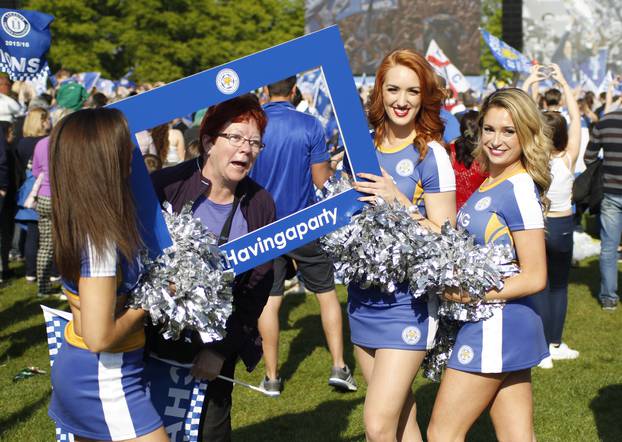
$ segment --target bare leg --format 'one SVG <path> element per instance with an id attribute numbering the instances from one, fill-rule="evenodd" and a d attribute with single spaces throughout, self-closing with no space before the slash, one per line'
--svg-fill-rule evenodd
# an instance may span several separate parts
<path id="1" fill-rule="evenodd" d="M 320 307 L 320 312 L 323 329 L 325 334 L 329 351 L 331 355 L 334 367 L 344 368 L 345 364 L 343 357 L 342 313 L 335 289 L 330 291 L 316 294 Z"/>
<path id="2" fill-rule="evenodd" d="M 130 439 L 125 440 L 125 442 L 169 442 L 170 440 L 163 426 L 159 428 L 150 433 L 136 438 Z M 96 440 L 82 437 L 74 436 L 74 442 L 101 442 Z"/>
<path id="3" fill-rule="evenodd" d="M 263 358 L 265 363 L 266 373 L 269 379 L 276 379 L 278 376 L 278 357 L 279 335 L 279 312 L 282 302 L 282 296 L 269 296 L 268 300 L 258 320 L 258 328 L 262 338 Z"/>
<path id="4" fill-rule="evenodd" d="M 497 439 L 501 442 L 507 441 L 518 442 L 532 442 L 535 438 L 533 423 L 533 402 L 531 386 L 531 372 L 529 368 L 525 370 L 508 373 L 508 375 L 502 384 L 499 391 L 491 404 L 490 413 L 495 429 Z"/>
<path id="5" fill-rule="evenodd" d="M 411 390 L 409 392 L 406 401 L 402 409 L 398 425 L 397 442 L 418 442 L 422 441 L 422 437 L 416 418 L 416 402 Z"/>
<path id="6" fill-rule="evenodd" d="M 496 374 L 485 374 L 465 372 L 448 368 L 444 375 L 436 398 L 432 415 L 427 431 L 428 441 L 456 442 L 464 440 L 469 429 L 494 398 L 508 374 L 504 373 Z"/>
<path id="7" fill-rule="evenodd" d="M 387 349 L 377 349 L 373 357 L 373 366 L 370 377 L 369 373 L 371 352 L 361 350 L 356 352 L 364 375 L 368 381 L 368 388 L 364 408 L 364 417 L 367 440 L 371 442 L 394 442 L 399 433 L 402 441 L 422 441 L 415 417 L 416 415 L 415 403 L 412 399 L 411 385 L 425 355 L 425 351 L 418 351 Z M 361 363 L 360 355 L 368 359 Z"/>
<path id="8" fill-rule="evenodd" d="M 355 344 L 354 347 L 354 354 L 366 383 L 369 384 L 372 376 L 373 371 L 375 354 L 375 350 L 362 347 Z"/>

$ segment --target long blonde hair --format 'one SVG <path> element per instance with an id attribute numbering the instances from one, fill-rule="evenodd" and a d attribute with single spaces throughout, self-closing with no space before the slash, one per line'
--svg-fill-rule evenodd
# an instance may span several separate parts
<path id="1" fill-rule="evenodd" d="M 478 147 L 474 150 L 474 156 L 486 171 L 489 171 L 489 161 L 483 150 L 482 135 L 484 117 L 491 108 L 501 108 L 506 110 L 510 115 L 515 128 L 522 151 L 520 160 L 522 165 L 534 181 L 540 192 L 540 197 L 545 211 L 548 210 L 549 201 L 546 195 L 552 180 L 550 170 L 550 158 L 553 147 L 550 136 L 550 128 L 544 120 L 535 102 L 522 90 L 515 88 L 508 88 L 496 91 L 486 98 L 482 106 L 478 123 L 479 133 Z"/>
<path id="2" fill-rule="evenodd" d="M 50 116 L 49 112 L 42 108 L 36 107 L 30 109 L 26 117 L 25 118 L 22 132 L 24 137 L 37 137 L 44 136 L 48 134 L 48 130 L 44 126 L 45 120 L 49 120 Z"/>

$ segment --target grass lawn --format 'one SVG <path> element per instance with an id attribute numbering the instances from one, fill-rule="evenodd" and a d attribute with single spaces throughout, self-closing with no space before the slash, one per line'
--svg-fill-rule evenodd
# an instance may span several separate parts
<path id="1" fill-rule="evenodd" d="M 622 441 L 622 349 L 619 332 L 622 327 L 622 307 L 614 312 L 602 312 L 595 298 L 599 280 L 598 261 L 593 259 L 584 262 L 571 273 L 569 308 L 564 337 L 571 347 L 582 351 L 579 360 L 556 362 L 553 370 L 533 369 L 536 432 L 540 441 Z M 360 387 L 357 393 L 339 393 L 326 386 L 330 362 L 320 324 L 319 307 L 313 296 L 292 295 L 287 297 L 282 311 L 281 372 L 286 381 L 285 390 L 280 398 L 268 398 L 242 388 L 234 388 L 233 441 L 364 441 L 362 416 L 365 387 L 359 372 L 354 370 Z M 13 383 L 13 376 L 24 367 L 34 365 L 49 371 L 49 366 L 44 324 L 35 286 L 26 284 L 21 277 L 0 288 L 0 441 L 54 441 L 54 424 L 46 415 L 50 392 L 49 374 Z M 438 386 L 418 376 L 413 386 L 417 401 L 419 425 L 425 430 Z M 484 414 L 469 433 L 469 441 L 495 441 L 490 419 Z M 249 374 L 240 365 L 237 375 L 241 380 L 258 384 L 263 374 L 263 366 Z M 346 345 L 346 361 L 355 368 L 351 345 Z M 64 302 L 46 300 L 46 304 L 58 308 L 67 308 Z M 345 290 L 339 287 L 340 300 L 345 303 Z M 16 272 L 22 274 L 22 267 L 17 265 Z"/>

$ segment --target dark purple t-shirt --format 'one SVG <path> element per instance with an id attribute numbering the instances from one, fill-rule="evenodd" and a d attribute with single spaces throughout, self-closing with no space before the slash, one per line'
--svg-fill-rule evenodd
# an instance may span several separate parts
<path id="1" fill-rule="evenodd" d="M 226 204 L 218 204 L 211 201 L 203 195 L 195 201 L 193 208 L 194 216 L 199 218 L 209 231 L 213 233 L 218 237 L 230 212 L 232 207 L 232 203 Z M 248 233 L 248 225 L 242 213 L 239 204 L 233 218 L 229 237 L 229 241 L 233 240 Z"/>

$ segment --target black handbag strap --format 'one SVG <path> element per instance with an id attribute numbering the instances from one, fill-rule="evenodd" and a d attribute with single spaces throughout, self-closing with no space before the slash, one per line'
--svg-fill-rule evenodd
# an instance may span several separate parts
<path id="1" fill-rule="evenodd" d="M 228 242 L 231 228 L 234 216 L 240 201 L 240 198 L 236 191 L 232 205 L 231 209 L 224 224 L 219 237 L 218 244 L 219 246 Z"/>

